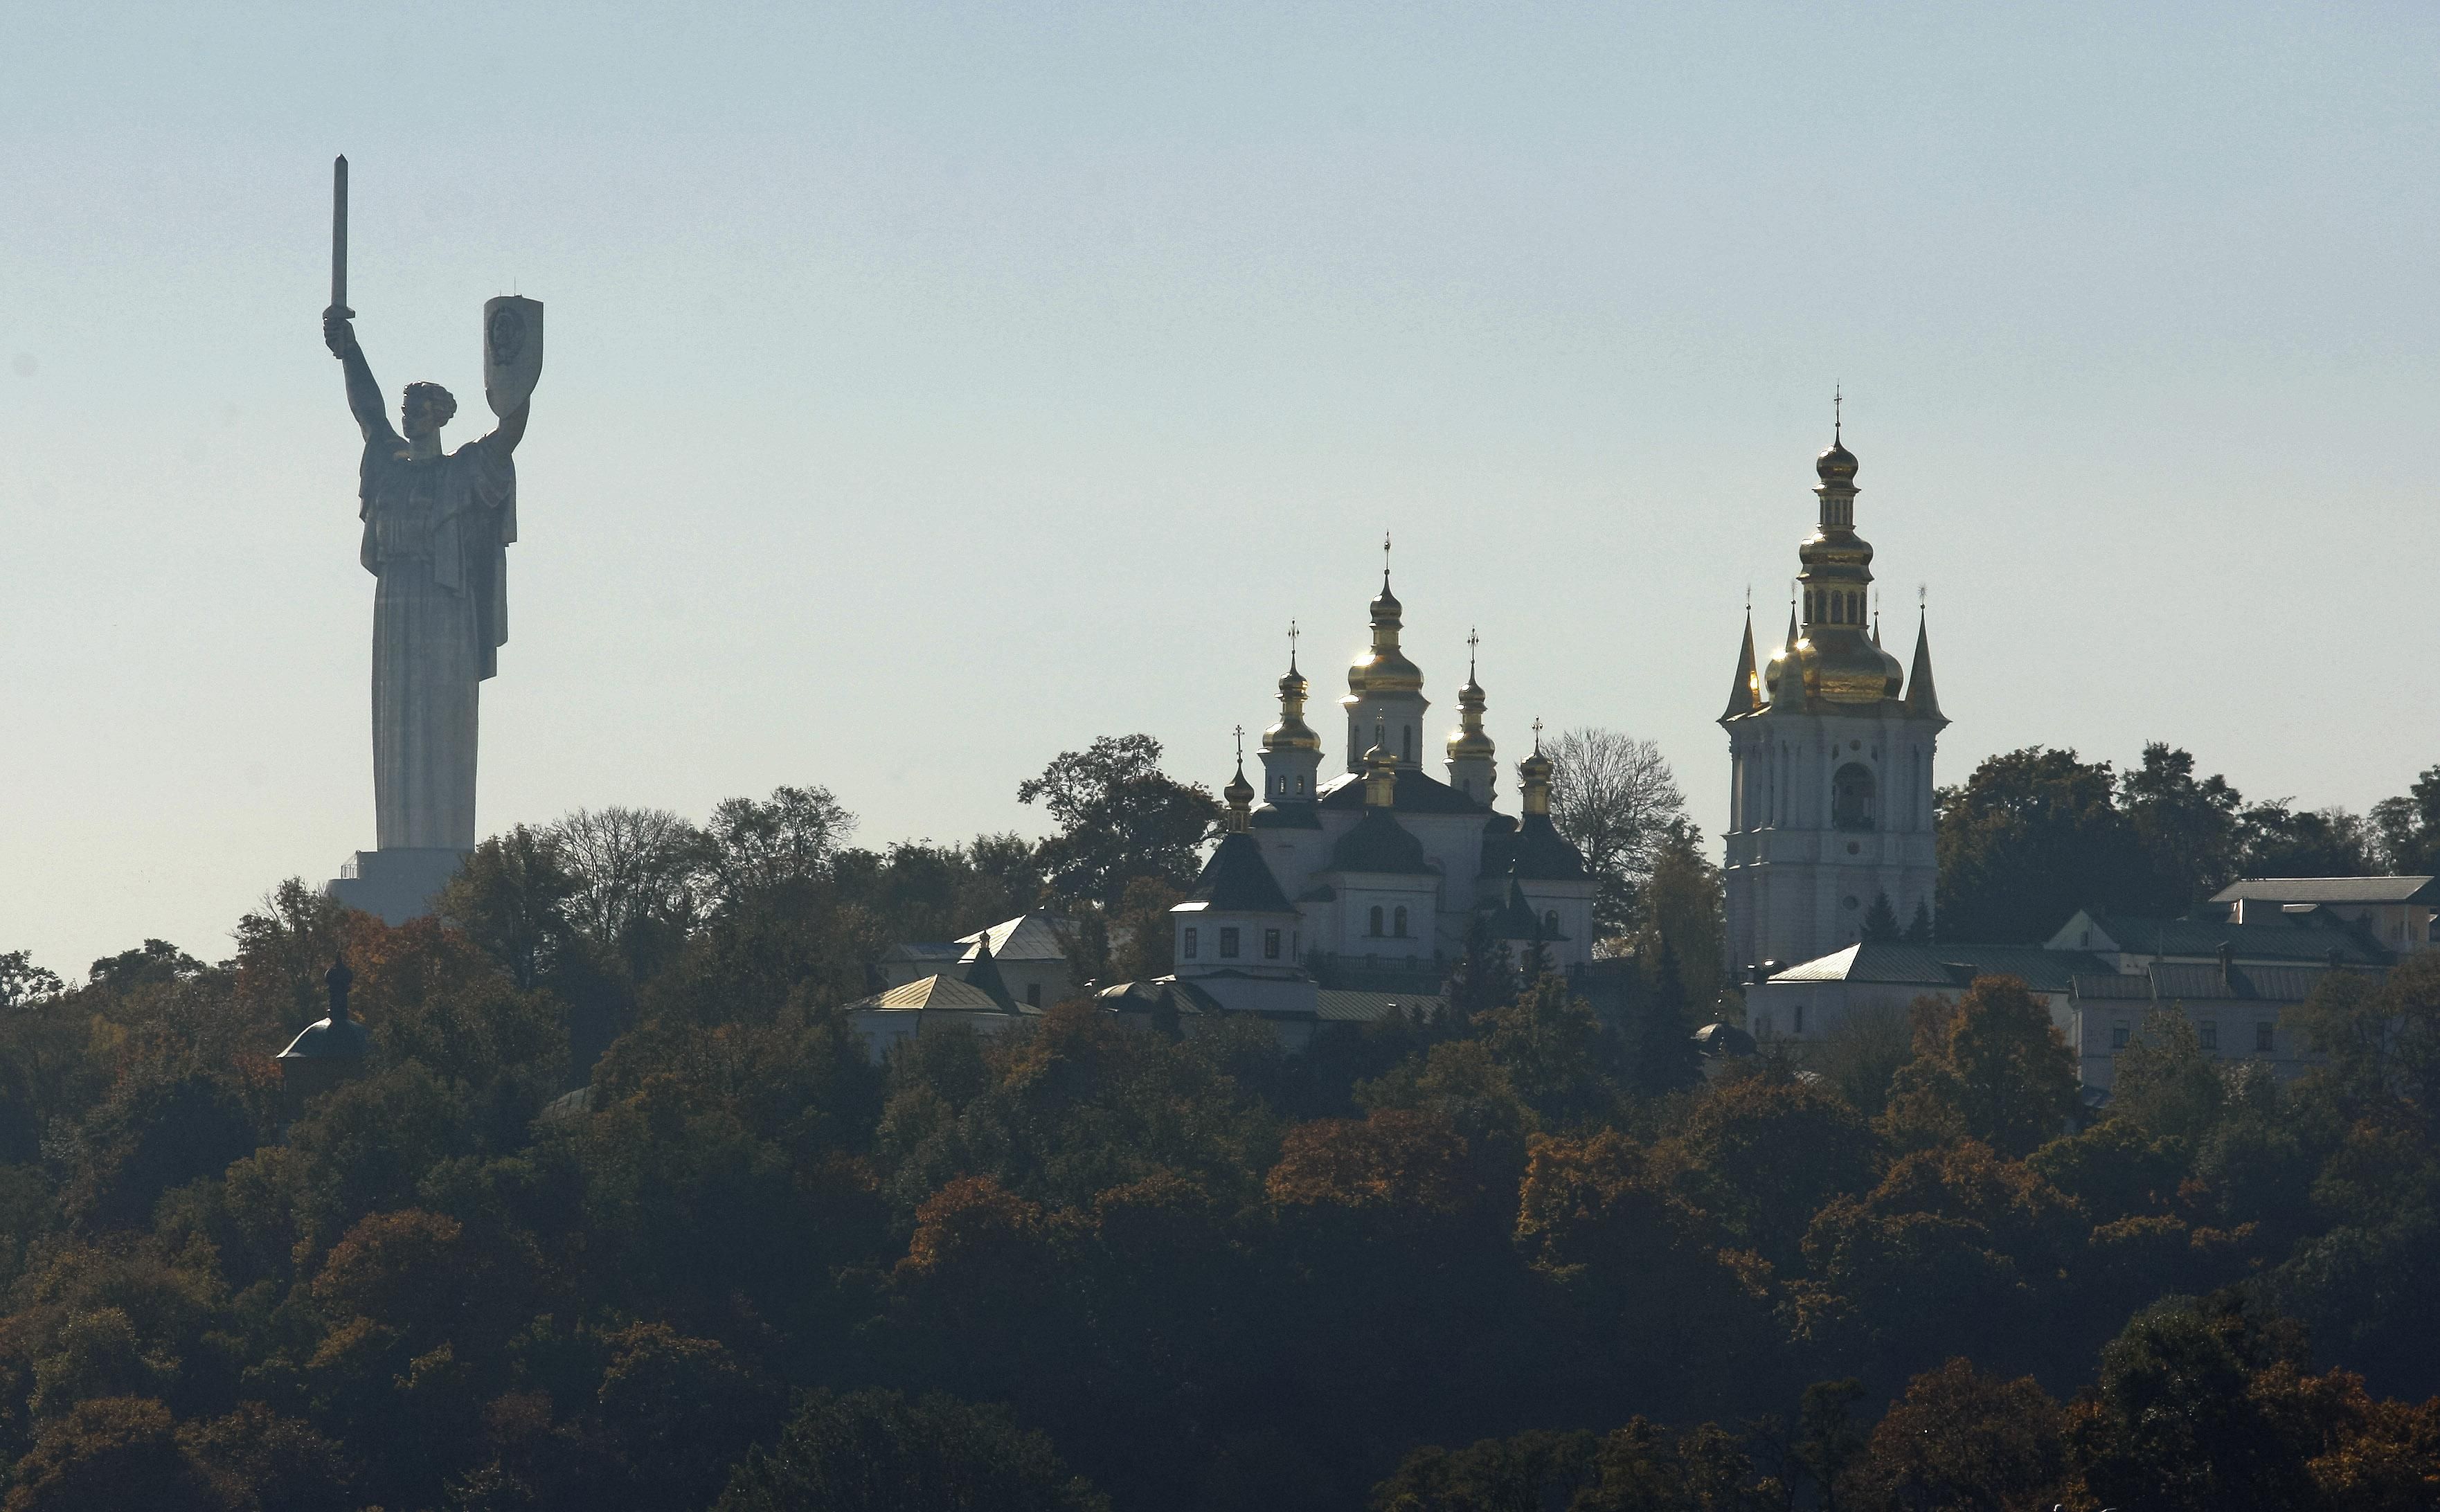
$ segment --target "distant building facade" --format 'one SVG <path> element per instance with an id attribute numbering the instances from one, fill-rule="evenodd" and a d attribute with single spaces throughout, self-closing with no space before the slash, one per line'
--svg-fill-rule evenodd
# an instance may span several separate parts
<path id="1" fill-rule="evenodd" d="M 2236 924 L 2275 923 L 2311 916 L 2358 926 L 2385 949 L 2401 956 L 2440 945 L 2440 877 L 2401 875 L 2371 877 L 2250 878 L 2233 884 L 2215 894 L 2212 904 L 2226 909 L 2229 922 Z"/>

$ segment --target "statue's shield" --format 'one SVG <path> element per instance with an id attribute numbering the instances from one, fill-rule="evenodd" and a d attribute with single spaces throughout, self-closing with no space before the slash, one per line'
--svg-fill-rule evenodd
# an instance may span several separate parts
<path id="1" fill-rule="evenodd" d="M 511 296 L 492 298 L 484 305 L 484 345 L 486 398 L 494 414 L 504 418 L 527 402 L 538 380 L 543 359 L 543 303 L 520 297 Z"/>

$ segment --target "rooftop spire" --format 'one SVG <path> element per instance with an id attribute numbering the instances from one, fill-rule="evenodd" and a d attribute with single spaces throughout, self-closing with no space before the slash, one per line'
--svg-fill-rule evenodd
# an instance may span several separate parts
<path id="1" fill-rule="evenodd" d="M 1730 696 L 1721 719 L 1731 719 L 1749 712 L 1763 705 L 1752 629 L 1749 594 L 1741 649 Z"/>
<path id="2" fill-rule="evenodd" d="M 1943 725 L 1947 723 L 1939 707 L 1928 641 L 1928 609 L 1919 609 L 1918 639 L 1914 651 L 1904 701 L 1910 717 L 1935 721 Z"/>

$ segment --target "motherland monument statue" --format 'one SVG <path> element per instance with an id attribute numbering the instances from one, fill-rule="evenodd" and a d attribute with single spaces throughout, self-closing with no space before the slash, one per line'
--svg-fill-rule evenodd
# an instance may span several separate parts
<path id="1" fill-rule="evenodd" d="M 348 164 L 342 156 L 334 162 L 332 295 L 323 317 L 324 341 L 343 368 L 347 398 L 365 442 L 359 471 L 360 562 L 375 578 L 370 688 L 377 850 L 359 853 L 327 890 L 332 898 L 397 924 L 429 911 L 432 900 L 475 845 L 479 685 L 496 673 L 498 648 L 507 641 L 506 548 L 516 539 L 514 449 L 522 439 L 542 358 L 542 304 L 511 295 L 486 302 L 483 326 L 486 398 L 500 423 L 492 433 L 447 453 L 440 433 L 458 409 L 454 397 L 438 383 L 413 382 L 404 389 L 399 426 L 390 425 L 379 387 L 356 338 L 347 299 Z"/>

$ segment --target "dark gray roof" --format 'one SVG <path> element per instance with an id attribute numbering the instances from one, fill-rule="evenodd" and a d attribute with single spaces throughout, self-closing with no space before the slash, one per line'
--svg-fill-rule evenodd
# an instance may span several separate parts
<path id="1" fill-rule="evenodd" d="M 1282 803 L 1266 803 L 1253 810 L 1248 819 L 1252 827 L 1268 829 L 1279 828 L 1318 829 L 1322 825 L 1315 804 L 1309 801 Z"/>
<path id="2" fill-rule="evenodd" d="M 2211 901 L 2218 903 L 2241 901 L 2367 904 L 2431 903 L 2440 900 L 2440 879 L 2428 875 L 2282 878 L 2247 878 L 2232 884 L 2214 895 Z"/>
<path id="3" fill-rule="evenodd" d="M 1713 1056 L 1726 1055 L 1749 1056 L 1757 1053 L 1757 1045 L 1751 1035 L 1737 1026 L 1723 1021 L 1709 1024 L 1697 1030 L 1691 1037 L 1701 1053 Z"/>
<path id="4" fill-rule="evenodd" d="M 1416 768 L 1401 767 L 1396 773 L 1393 808 L 1406 813 L 1490 814 L 1489 807 Z M 1334 780 L 1320 790 L 1318 801 L 1320 807 L 1335 809 L 1358 808 L 1364 806 L 1364 777 L 1351 772 Z"/>
<path id="5" fill-rule="evenodd" d="M 1321 1021 L 1373 1022 L 1383 1018 L 1392 1007 L 1410 1017 L 1436 1017 L 1445 1007 L 1445 997 L 1435 995 L 1348 991 L 1321 989 L 1317 991 L 1317 1015 Z"/>
<path id="6" fill-rule="evenodd" d="M 956 942 L 906 942 L 891 946 L 883 959 L 892 961 L 916 962 L 957 961 L 964 954 L 965 946 Z"/>
<path id="7" fill-rule="evenodd" d="M 1421 842 L 1397 822 L 1391 811 L 1384 808 L 1368 809 L 1356 824 L 1339 838 L 1333 851 L 1330 865 L 1331 870 L 1389 874 L 1428 874 L 1430 871 Z"/>
<path id="8" fill-rule="evenodd" d="M 2278 965 L 2233 965 L 2224 977 L 2216 963 L 2155 963 L 2145 972 L 2076 974 L 2072 988 L 2077 1000 L 2150 1000 L 2198 1003 L 2215 1001 L 2302 1002 L 2331 969 L 2325 966 Z"/>
<path id="9" fill-rule="evenodd" d="M 352 1017 L 334 1021 L 328 1017 L 307 1026 L 276 1059 L 364 1059 L 371 1048 L 369 1035 L 362 1022 Z"/>
<path id="10" fill-rule="evenodd" d="M 1943 944 L 1927 946 L 1895 942 L 1865 942 L 1779 972 L 1769 980 L 1774 982 L 1839 981 L 1889 984 L 1965 987 L 1980 975 L 2018 976 L 2034 991 L 2064 992 L 2075 975 L 2106 973 L 2106 964 L 2090 951 L 2050 950 L 2038 946 Z"/>
<path id="11" fill-rule="evenodd" d="M 985 994 L 994 1003 L 1004 1011 L 1015 1012 L 1015 1000 L 1006 984 L 986 939 L 978 943 L 973 959 L 966 963 L 961 974 L 964 982 Z"/>
<path id="12" fill-rule="evenodd" d="M 2234 924 L 2203 920 L 2159 920 L 2090 913 L 2094 928 L 2093 948 L 2106 948 L 2105 940 L 2126 953 L 2215 958 L 2224 943 L 2237 958 L 2324 962 L 2335 949 L 2342 962 L 2368 964 L 2386 963 L 2389 954 L 2343 921 L 2310 912 L 2273 923 Z"/>
<path id="13" fill-rule="evenodd" d="M 1546 880 L 1583 880 L 1588 875 L 1580 851 L 1558 833 L 1548 815 L 1526 814 L 1520 820 L 1514 843 L 1513 874 L 1528 879 Z"/>
<path id="14" fill-rule="evenodd" d="M 1249 834 L 1234 833 L 1225 836 L 1206 864 L 1188 898 L 1205 903 L 1211 909 L 1286 914 L 1296 912 L 1262 855 L 1259 844 Z"/>

